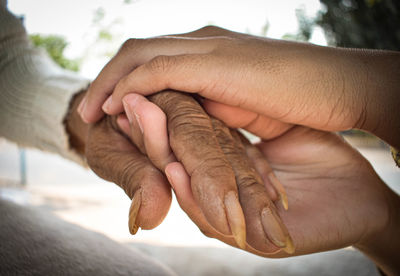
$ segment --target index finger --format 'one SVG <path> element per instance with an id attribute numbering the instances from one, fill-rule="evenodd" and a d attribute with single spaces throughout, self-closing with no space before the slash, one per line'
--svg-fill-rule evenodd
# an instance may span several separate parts
<path id="1" fill-rule="evenodd" d="M 160 55 L 169 56 L 181 54 L 196 53 L 204 53 L 208 51 L 211 45 L 210 45 L 198 38 L 194 37 L 178 38 L 180 37 L 157 37 L 148 39 L 129 39 L 123 44 L 117 53 L 105 66 L 90 86 L 85 97 L 82 101 L 80 108 L 80 114 L 83 120 L 88 123 L 92 123 L 97 121 L 105 115 L 102 109 L 103 104 L 112 92 L 118 81 L 137 67 L 149 61 L 155 57 Z M 118 111 L 111 113 L 106 110 L 107 114 L 114 115 L 123 110 L 121 101 Z"/>

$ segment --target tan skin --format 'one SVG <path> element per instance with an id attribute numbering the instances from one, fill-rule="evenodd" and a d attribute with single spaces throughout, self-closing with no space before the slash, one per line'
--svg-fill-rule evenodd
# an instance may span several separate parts
<path id="1" fill-rule="evenodd" d="M 233 139 L 229 130 L 222 122 L 210 119 L 201 107 L 192 97 L 177 92 L 164 92 L 150 98 L 162 108 L 168 116 L 170 130 L 171 144 L 174 151 L 173 158 L 179 159 L 191 176 L 191 187 L 209 227 L 216 233 L 227 238 L 232 237 L 229 244 L 254 252 L 273 253 L 282 250 L 292 253 L 294 249 L 289 233 L 280 218 L 272 200 L 277 200 L 277 193 L 269 193 L 264 185 L 268 185 L 270 191 L 275 188 L 268 181 L 264 182 L 253 167 L 245 151 L 239 136 Z M 71 113 L 67 118 L 67 126 L 72 138 L 71 143 L 80 153 L 85 155 L 89 165 L 100 177 L 116 183 L 123 188 L 129 197 L 133 199 L 130 214 L 130 230 L 134 235 L 139 228 L 148 229 L 156 227 L 163 219 L 168 211 L 171 199 L 170 189 L 162 172 L 164 163 L 162 159 L 149 159 L 146 150 L 139 142 L 137 147 L 129 141 L 130 132 L 126 137 L 120 130 L 117 117 L 107 117 L 92 126 L 85 125 L 76 112 L 77 103 L 84 94 L 80 94 L 73 100 Z M 245 203 L 256 201 L 249 195 L 257 195 L 257 205 Z M 257 148 L 248 143 L 247 147 L 258 152 Z M 263 169 L 271 173 L 271 168 L 266 164 Z M 242 160 L 249 160 L 244 165 Z"/>
<path id="2" fill-rule="evenodd" d="M 331 133 L 298 126 L 292 128 L 284 134 L 274 139 L 262 142 L 257 145 L 264 156 L 252 159 L 256 167 L 262 166 L 267 158 L 270 165 L 286 189 L 289 203 L 289 210 L 285 211 L 281 204 L 277 204 L 278 213 L 291 234 L 296 249 L 295 255 L 331 250 L 353 245 L 369 256 L 389 275 L 395 275 L 399 270 L 396 253 L 400 245 L 397 236 L 400 226 L 399 214 L 400 198 L 383 183 L 371 166 L 360 154 L 337 135 Z M 172 162 L 167 165 L 165 170 L 179 202 L 182 208 L 207 236 L 216 238 L 235 246 L 233 240 L 217 233 L 208 223 L 195 199 L 191 188 L 190 179 L 183 165 L 177 162 Z M 139 114 L 143 124 L 142 128 L 145 136 L 150 127 L 160 129 L 166 128 L 157 117 L 157 108 L 142 97 L 137 105 L 139 95 L 129 95 L 124 100 L 129 105 L 134 98 L 136 103 L 128 112 Z M 288 255 L 283 252 L 275 254 L 257 251 L 248 246 L 246 250 L 267 257 L 283 257 Z M 136 124 L 130 124 L 135 133 L 140 131 Z M 147 136 L 147 140 L 155 139 L 159 141 L 160 137 Z M 243 207 L 252 201 L 241 201 Z M 129 130 L 129 126 L 124 126 Z"/>
<path id="3" fill-rule="evenodd" d="M 99 176 L 120 186 L 131 199 L 137 190 L 142 187 L 144 191 L 144 199 L 149 203 L 141 209 L 147 215 L 139 217 L 143 229 L 151 229 L 159 225 L 165 217 L 169 209 L 171 201 L 171 194 L 168 182 L 162 173 L 153 166 L 149 159 L 140 152 L 119 129 L 116 122 L 116 118 L 108 117 L 93 125 L 89 125 L 83 122 L 77 112 L 78 103 L 85 94 L 84 92 L 74 97 L 71 104 L 69 114 L 66 119 L 66 126 L 71 138 L 71 146 L 77 150 L 81 155 L 85 156 L 89 165 Z"/>
<path id="4" fill-rule="evenodd" d="M 293 123 L 327 131 L 336 131 L 357 128 L 372 132 L 393 146 L 400 147 L 400 119 L 396 112 L 400 103 L 399 89 L 400 53 L 389 51 L 359 50 L 316 46 L 311 44 L 276 40 L 233 32 L 216 27 L 210 26 L 190 33 L 147 39 L 133 39 L 126 41 L 118 53 L 105 67 L 93 83 L 82 107 L 82 118 L 88 122 L 94 122 L 104 115 L 101 105 L 107 114 L 117 114 L 123 111 L 122 98 L 127 94 L 133 92 L 146 95 L 160 91 L 167 88 L 192 93 L 198 93 L 207 99 L 204 105 L 207 112 L 221 119 L 231 126 L 245 128 L 251 132 L 263 137 L 272 137 L 277 136 L 289 129 Z M 111 93 L 112 101 L 107 104 L 102 105 Z M 236 114 L 240 119 L 232 119 L 231 113 Z"/>
<path id="5" fill-rule="evenodd" d="M 304 128 L 292 127 L 297 124 L 330 131 L 358 128 L 374 133 L 395 147 L 400 147 L 400 119 L 396 110 L 400 103 L 399 88 L 400 54 L 395 52 L 348 50 L 314 46 L 253 37 L 212 27 L 186 34 L 145 40 L 130 40 L 122 47 L 120 52 L 103 70 L 92 86 L 81 108 L 85 121 L 94 121 L 102 116 L 100 106 L 114 89 L 112 103 L 103 107 L 107 113 L 114 114 L 123 111 L 122 98 L 130 92 L 148 94 L 168 88 L 189 92 L 197 92 L 208 99 L 203 102 L 206 110 L 232 127 L 242 127 L 266 139 L 276 138 L 262 145 L 262 149 L 287 190 L 291 207 L 287 213 L 279 212 L 293 237 L 297 255 L 354 245 L 369 256 L 389 275 L 400 272 L 395 256 L 400 247 L 397 235 L 399 231 L 399 198 L 385 186 L 366 161 L 355 151 L 334 135 Z M 193 218 L 196 204 L 190 204 L 190 193 L 186 192 L 180 198 L 181 207 Z M 175 169 L 177 179 L 185 177 L 185 172 L 181 170 L 179 163 L 172 163 L 166 167 L 167 174 L 174 175 L 171 167 Z M 279 150 L 274 150 L 267 145 L 279 145 Z M 332 235 L 319 235 L 315 240 L 316 233 L 328 233 Z M 128 55 L 130 63 L 125 62 Z"/>
<path id="6" fill-rule="evenodd" d="M 399 228 L 396 210 L 400 207 L 399 199 L 379 178 L 365 159 L 336 135 L 300 127 L 295 127 L 277 139 L 259 144 L 258 147 L 268 160 L 288 192 L 290 207 L 286 212 L 278 203 L 277 210 L 292 236 L 296 249 L 295 255 L 334 249 L 350 245 L 360 248 L 365 252 L 374 252 L 372 256 L 375 261 L 380 256 L 383 260 L 379 263 L 386 272 L 394 273 L 398 268 L 392 266 L 394 261 L 376 254 L 381 250 L 386 253 L 397 247 L 395 240 L 385 241 L 384 239 L 395 236 Z M 146 161 L 146 157 L 135 150 L 126 137 L 116 130 L 118 126 L 110 119 L 103 120 L 89 129 L 79 118 L 75 109 L 81 96 L 76 98 L 72 107 L 73 112 L 69 117 L 68 124 L 73 133 L 86 148 L 86 154 L 89 163 L 99 175 L 122 186 L 131 198 L 141 184 L 143 189 L 153 191 L 157 189 L 165 192 L 166 200 L 160 202 L 160 194 L 157 195 L 157 199 L 147 198 L 147 202 L 154 205 L 151 210 L 142 209 L 139 215 L 140 226 L 144 229 L 151 229 L 160 223 L 168 210 L 169 204 L 168 190 L 159 187 L 160 183 L 166 183 L 163 175 Z M 210 225 L 193 196 L 190 180 L 183 166 L 177 162 L 167 164 L 166 169 L 180 205 L 206 235 L 217 238 L 233 246 L 237 246 L 234 238 L 222 234 Z M 276 257 L 288 256 L 283 252 L 273 255 L 256 250 L 247 243 L 246 250 L 263 256 Z M 138 169 L 132 165 L 130 174 L 126 164 L 139 164 L 137 160 L 146 164 Z M 154 214 L 154 210 L 159 210 L 158 216 L 143 221 L 150 214 Z M 365 220 L 365 213 L 368 213 L 372 220 Z M 248 234 L 247 239 L 257 238 Z M 140 183 L 134 179 L 141 179 Z M 128 181 L 132 185 L 125 185 Z M 393 259 L 397 255 L 391 254 Z M 358 206 L 368 207 L 363 209 Z M 243 206 L 247 202 L 241 202 Z"/>

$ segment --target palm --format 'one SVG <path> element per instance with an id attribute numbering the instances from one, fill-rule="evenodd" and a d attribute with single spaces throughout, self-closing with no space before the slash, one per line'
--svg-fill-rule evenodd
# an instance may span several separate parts
<path id="1" fill-rule="evenodd" d="M 301 254 L 338 248 L 356 243 L 371 225 L 367 225 L 366 218 L 372 216 L 383 219 L 382 213 L 385 200 L 382 187 L 385 186 L 368 163 L 359 153 L 344 142 L 337 135 L 301 127 L 296 127 L 284 135 L 269 142 L 262 142 L 259 146 L 267 158 L 286 189 L 289 199 L 289 210 L 278 209 L 291 234 L 297 249 L 296 254 Z"/>

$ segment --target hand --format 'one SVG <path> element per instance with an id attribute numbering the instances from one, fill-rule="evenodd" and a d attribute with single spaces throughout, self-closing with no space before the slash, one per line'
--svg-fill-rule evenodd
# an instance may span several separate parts
<path id="1" fill-rule="evenodd" d="M 191 182 L 194 196 L 202 213 L 202 221 L 195 220 L 201 230 L 205 225 L 233 245 L 254 252 L 276 252 L 282 249 L 290 253 L 294 250 L 290 235 L 277 214 L 276 208 L 271 199 L 276 200 L 285 195 L 275 178 L 269 181 L 274 175 L 268 166 L 262 168 L 264 181 L 252 167 L 250 159 L 248 159 L 238 136 L 234 139 L 229 130 L 220 122 L 216 120 L 211 121 L 198 103 L 191 97 L 177 92 L 162 92 L 150 98 L 162 108 L 168 116 L 170 139 L 174 153 L 170 152 L 163 114 L 160 109 L 154 111 L 155 104 L 148 106 L 144 116 L 138 122 L 144 122 L 143 129 L 143 139 L 140 135 L 139 124 L 131 119 L 136 116 L 127 105 L 127 114 L 134 132 L 130 132 L 126 116 L 106 117 L 96 124 L 87 129 L 75 111 L 67 119 L 67 124 L 72 135 L 72 145 L 86 155 L 89 165 L 100 177 L 114 182 L 121 186 L 132 199 L 130 214 L 130 230 L 133 235 L 139 228 L 150 229 L 158 225 L 166 215 L 170 202 L 170 191 L 166 184 L 165 178 L 157 168 L 162 171 L 171 162 L 176 161 L 175 156 L 180 160 L 191 176 Z M 138 146 L 133 145 L 119 130 L 118 124 Z M 72 111 L 76 109 L 76 103 L 81 95 L 73 102 Z M 163 146 L 166 139 L 167 149 L 163 151 Z M 257 201 L 252 198 L 257 193 Z M 164 139 L 156 140 L 164 135 Z M 157 124 L 162 125 L 157 129 Z M 162 117 L 150 117 L 154 115 Z"/>
<path id="2" fill-rule="evenodd" d="M 400 247 L 397 236 L 400 226 L 399 212 L 400 200 L 380 179 L 366 160 L 355 150 L 335 134 L 318 131 L 302 127 L 295 127 L 280 137 L 270 141 L 264 141 L 258 144 L 258 150 L 242 139 L 239 144 L 234 131 L 229 137 L 223 129 L 218 130 L 220 126 L 217 120 L 212 119 L 214 128 L 219 135 L 219 140 L 228 157 L 230 140 L 236 141 L 234 149 L 239 150 L 236 160 L 242 160 L 246 164 L 246 155 L 266 184 L 268 196 L 275 201 L 279 198 L 274 192 L 283 190 L 278 185 L 271 187 L 274 178 L 269 177 L 273 169 L 288 191 L 289 211 L 284 211 L 283 205 L 277 205 L 277 211 L 293 237 L 297 255 L 335 249 L 351 245 L 355 246 L 373 259 L 388 274 L 398 270 L 396 258 L 396 253 Z M 165 170 L 181 207 L 207 236 L 216 238 L 237 247 L 234 238 L 222 234 L 209 224 L 196 197 L 196 190 L 182 163 L 173 162 L 166 165 Z M 140 122 L 143 134 L 141 143 L 150 148 L 157 141 L 167 140 L 166 135 L 153 136 L 148 134 L 157 129 L 166 134 L 165 122 L 159 118 L 165 116 L 159 108 L 141 96 L 132 94 L 124 98 L 126 113 L 135 118 L 131 123 L 132 133 L 139 133 L 136 119 Z M 289 256 L 283 252 L 276 253 L 265 248 L 257 247 L 257 241 L 263 234 L 251 221 L 248 210 L 259 210 L 251 204 L 263 199 L 262 193 L 253 193 L 247 197 L 242 185 L 238 185 L 242 208 L 246 216 L 247 238 L 246 250 L 262 256 L 273 257 Z M 150 98 L 167 112 L 171 112 L 171 108 L 181 109 L 172 95 L 161 93 Z M 231 156 L 230 161 L 235 171 L 240 173 L 235 161 Z M 268 236 L 273 228 L 271 224 L 265 228 Z M 124 132 L 131 132 L 125 121 Z M 169 122 L 170 133 L 174 129 Z M 286 193 L 280 193 L 281 200 Z M 168 152 L 167 148 L 158 152 Z M 269 165 L 265 160 L 268 156 Z M 158 151 L 153 151 L 156 157 Z"/>
<path id="3" fill-rule="evenodd" d="M 139 95 L 129 95 L 123 99 L 128 120 L 119 120 L 120 127 L 149 158 L 162 171 L 166 171 L 167 177 L 171 162 L 176 161 L 175 156 L 182 164 L 183 171 L 188 180 L 190 174 L 190 184 L 201 215 L 201 219 L 196 218 L 195 222 L 203 232 L 218 233 L 218 238 L 227 243 L 253 252 L 273 253 L 278 251 L 282 248 L 291 254 L 294 250 L 289 234 L 277 214 L 275 205 L 271 200 L 275 201 L 279 199 L 287 208 L 287 201 L 285 192 L 265 160 L 261 165 L 254 168 L 252 162 L 254 154 L 248 156 L 243 143 L 260 155 L 257 149 L 249 144 L 245 138 L 241 138 L 237 132 L 230 130 L 220 121 L 209 117 L 192 97 L 181 93 L 170 91 L 165 91 L 150 97 L 150 101 Z M 172 158 L 167 136 L 166 119 L 168 123 L 168 129 L 171 147 L 173 151 Z"/>
<path id="4" fill-rule="evenodd" d="M 274 140 L 257 144 L 259 148 L 283 184 L 287 192 L 290 207 L 288 211 L 284 211 L 282 207 L 278 205 L 278 212 L 291 235 L 296 249 L 295 255 L 305 254 L 341 248 L 352 245 L 356 247 L 374 260 L 381 269 L 389 275 L 398 275 L 400 268 L 398 261 L 398 252 L 400 248 L 400 242 L 398 235 L 400 228 L 400 198 L 388 188 L 376 174 L 370 164 L 354 149 L 344 142 L 342 138 L 334 134 L 301 127 L 295 127 L 280 137 Z M 169 172 L 169 178 L 181 208 L 195 221 L 202 221 L 202 215 L 192 195 L 189 178 L 185 175 L 183 167 L 178 163 L 172 163 L 167 168 Z M 284 251 L 276 254 L 269 254 L 252 252 L 267 257 L 283 257 L 288 256 Z M 203 228 L 209 236 L 224 240 L 220 235 L 211 229 Z M 262 159 L 256 159 L 258 163 L 264 163 Z"/>
<path id="5" fill-rule="evenodd" d="M 97 175 L 106 180 L 111 181 L 119 185 L 132 200 L 130 222 L 131 220 L 130 231 L 134 235 L 140 226 L 143 229 L 151 229 L 160 224 L 168 212 L 171 201 L 171 194 L 170 185 L 165 177 L 151 162 L 147 157 L 141 153 L 119 129 L 116 121 L 118 117 L 111 117 L 107 116 L 97 123 L 89 126 L 82 121 L 77 113 L 77 106 L 85 93 L 79 93 L 72 101 L 69 114 L 66 119 L 66 126 L 71 138 L 71 147 L 78 151 L 82 156 L 85 156 L 89 165 Z"/>
<path id="6" fill-rule="evenodd" d="M 93 122 L 102 116 L 101 106 L 109 94 L 113 94 L 102 108 L 109 114 L 116 114 L 122 111 L 122 97 L 130 92 L 146 95 L 166 89 L 171 89 L 199 94 L 208 99 L 204 105 L 208 112 L 221 119 L 231 126 L 242 127 L 260 136 L 269 138 L 276 137 L 288 130 L 293 123 L 323 130 L 335 131 L 353 128 L 360 128 L 374 133 L 394 146 L 400 147 L 400 120 L 394 111 L 400 106 L 398 69 L 400 62 L 400 54 L 395 52 L 350 50 L 317 46 L 309 44 L 275 40 L 236 33 L 214 27 L 207 27 L 191 33 L 141 40 L 128 40 L 117 54 L 103 70 L 90 88 L 82 114 L 87 121 Z"/>

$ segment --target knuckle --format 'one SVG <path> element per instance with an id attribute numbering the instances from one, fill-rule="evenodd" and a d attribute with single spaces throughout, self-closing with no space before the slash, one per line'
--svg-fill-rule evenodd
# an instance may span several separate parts
<path id="1" fill-rule="evenodd" d="M 206 146 L 211 138 L 215 134 L 212 132 L 211 125 L 206 116 L 202 114 L 196 113 L 182 113 L 180 114 L 175 114 L 169 119 L 170 131 L 173 136 L 178 138 L 184 139 L 188 139 L 192 141 L 196 141 L 198 146 Z"/>
<path id="2" fill-rule="evenodd" d="M 131 38 L 127 40 L 126 40 L 122 45 L 120 49 L 120 53 L 122 51 L 128 51 L 134 49 L 132 48 L 137 48 L 142 41 L 142 39 L 137 39 Z"/>
<path id="3" fill-rule="evenodd" d="M 222 29 L 216 26 L 212 25 L 207 25 L 198 30 L 201 30 L 207 32 L 213 32 L 222 30 Z"/>
<path id="4" fill-rule="evenodd" d="M 166 104 L 171 105 L 171 108 L 167 108 L 171 111 L 168 114 L 172 122 L 176 121 L 178 123 L 191 123 L 194 128 L 205 126 L 210 130 L 212 129 L 211 125 L 211 121 L 209 117 L 203 110 L 199 104 L 191 97 L 186 95 L 176 94 L 177 95 Z"/>
<path id="5" fill-rule="evenodd" d="M 153 174 L 155 173 L 155 169 L 150 166 L 141 160 L 137 159 L 131 161 L 124 164 L 116 178 L 117 184 L 124 190 L 127 195 L 131 198 L 133 197 L 134 193 L 145 181 L 145 179 L 150 179 Z"/>
<path id="6" fill-rule="evenodd" d="M 126 87 L 128 82 L 129 82 L 129 78 L 128 76 L 124 76 L 119 80 L 115 86 L 114 91 L 112 95 L 114 101 L 114 97 L 120 97 L 121 95 L 121 91 L 124 91 L 125 87 Z"/>
<path id="7" fill-rule="evenodd" d="M 168 121 L 168 124 L 170 131 L 181 133 L 183 134 L 189 132 L 195 131 L 201 132 L 206 129 L 208 136 L 212 129 L 211 120 L 198 103 L 190 96 L 176 92 L 169 91 L 167 92 L 163 92 L 155 95 L 150 98 L 154 103 L 160 107 L 162 112 Z"/>
<path id="8" fill-rule="evenodd" d="M 152 74 L 157 75 L 165 73 L 170 69 L 174 62 L 174 58 L 169 56 L 162 55 L 154 58 L 148 63 L 146 63 L 146 66 L 147 68 Z"/>
<path id="9" fill-rule="evenodd" d="M 113 157 L 112 152 L 106 150 L 100 146 L 94 145 L 92 145 L 92 146 L 86 149 L 86 153 L 85 154 L 88 166 L 100 177 L 106 180 L 110 181 L 114 181 L 114 177 L 113 168 L 110 166 L 106 166 L 105 164 L 113 163 L 112 161 Z"/>
<path id="10" fill-rule="evenodd" d="M 237 183 L 239 187 L 241 187 L 252 190 L 257 190 L 256 186 L 260 185 L 254 175 L 250 173 L 242 172 L 243 173 L 239 173 L 237 177 Z"/>
<path id="11" fill-rule="evenodd" d="M 210 153 L 211 156 L 207 156 L 204 158 L 198 158 L 194 165 L 192 169 L 188 168 L 188 173 L 195 179 L 202 178 L 202 182 L 197 184 L 195 188 L 197 194 L 212 193 L 217 193 L 221 191 L 225 185 L 231 186 L 234 185 L 235 177 L 234 171 L 226 159 L 221 155 L 217 153 Z M 220 183 L 217 186 L 216 183 Z"/>

